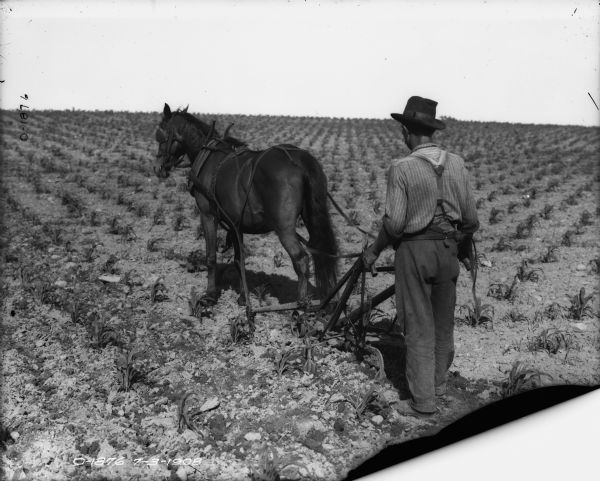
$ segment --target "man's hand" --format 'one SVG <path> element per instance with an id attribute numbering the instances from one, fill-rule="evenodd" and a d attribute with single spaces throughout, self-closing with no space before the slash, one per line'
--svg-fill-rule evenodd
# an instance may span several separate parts
<path id="1" fill-rule="evenodd" d="M 465 235 L 458 243 L 458 251 L 457 256 L 459 261 L 464 265 L 467 270 L 471 270 L 472 264 L 471 260 L 473 257 L 473 244 L 472 235 Z"/>
<path id="2" fill-rule="evenodd" d="M 362 255 L 362 257 L 366 270 L 370 270 L 375 262 L 379 256 L 379 252 L 377 252 L 375 248 L 375 244 L 371 244 L 370 246 L 366 248 Z"/>
<path id="3" fill-rule="evenodd" d="M 467 271 L 470 271 L 472 267 L 471 262 L 472 261 L 468 258 L 462 258 L 464 259 L 459 259 L 459 260 L 463 265 Z"/>

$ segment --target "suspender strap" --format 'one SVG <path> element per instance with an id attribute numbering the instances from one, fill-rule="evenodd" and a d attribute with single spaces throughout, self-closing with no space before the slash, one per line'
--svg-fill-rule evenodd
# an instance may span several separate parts
<path id="1" fill-rule="evenodd" d="M 414 151 L 411 155 L 423 160 L 429 164 L 432 168 L 435 174 L 436 179 L 437 191 L 437 204 L 440 208 L 444 216 L 447 217 L 447 214 L 444 207 L 443 190 L 443 181 L 442 176 L 445 168 L 445 164 L 447 157 L 447 152 L 442 149 L 439 163 L 435 165 L 424 155 Z"/>

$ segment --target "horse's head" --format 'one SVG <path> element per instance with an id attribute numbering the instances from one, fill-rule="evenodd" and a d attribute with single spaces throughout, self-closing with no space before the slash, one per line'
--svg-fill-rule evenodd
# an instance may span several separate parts
<path id="1" fill-rule="evenodd" d="M 162 119 L 156 131 L 155 137 L 158 144 L 158 150 L 156 160 L 153 169 L 156 175 L 161 178 L 165 178 L 169 176 L 170 170 L 178 166 L 183 160 L 185 152 L 182 131 L 182 127 L 181 116 L 172 113 L 169 105 L 165 103 Z M 187 112 L 187 108 L 183 111 Z"/>

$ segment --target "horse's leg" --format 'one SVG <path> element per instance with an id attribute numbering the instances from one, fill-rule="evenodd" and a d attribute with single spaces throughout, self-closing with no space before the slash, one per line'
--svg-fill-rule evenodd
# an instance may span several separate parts
<path id="1" fill-rule="evenodd" d="M 245 275 L 245 269 L 243 255 L 243 235 L 240 231 L 239 235 L 240 237 L 238 243 L 238 239 L 232 231 L 231 235 L 233 236 L 234 256 L 234 262 L 236 269 L 238 273 L 240 283 L 239 288 L 240 294 L 238 298 L 238 305 L 244 305 L 248 303 L 248 301 L 245 296 L 246 292 L 247 286 Z"/>
<path id="2" fill-rule="evenodd" d="M 218 294 L 216 286 L 216 279 L 217 259 L 216 255 L 217 241 L 217 222 L 215 217 L 209 214 L 201 213 L 201 219 L 203 227 L 206 249 L 207 281 L 207 288 L 204 296 L 207 301 L 212 301 L 216 302 L 218 299 Z"/>
<path id="3" fill-rule="evenodd" d="M 298 277 L 298 301 L 303 301 L 307 298 L 309 267 L 309 259 L 307 254 L 300 244 L 296 235 L 295 226 L 293 226 L 284 230 L 276 230 L 277 234 L 284 248 L 290 257 L 295 271 Z"/>

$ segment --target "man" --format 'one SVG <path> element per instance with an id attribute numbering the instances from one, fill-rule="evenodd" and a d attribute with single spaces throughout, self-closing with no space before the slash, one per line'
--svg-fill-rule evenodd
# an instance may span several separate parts
<path id="1" fill-rule="evenodd" d="M 393 161 L 389 170 L 383 225 L 375 242 L 365 250 L 363 260 L 367 268 L 371 267 L 383 249 L 390 244 L 395 248 L 395 280 L 397 315 L 405 334 L 406 348 L 406 377 L 412 398 L 399 407 L 399 412 L 429 414 L 437 413 L 436 396 L 445 395 L 447 372 L 454 358 L 454 312 L 456 300 L 456 283 L 459 272 L 459 259 L 470 269 L 469 254 L 472 236 L 479 226 L 475 204 L 463 160 L 457 155 L 445 151 L 432 141 L 435 130 L 445 129 L 445 123 L 435 118 L 437 102 L 413 95 L 408 101 L 403 114 L 392 113 L 392 117 L 401 123 L 404 140 L 411 152 L 407 157 Z"/>

